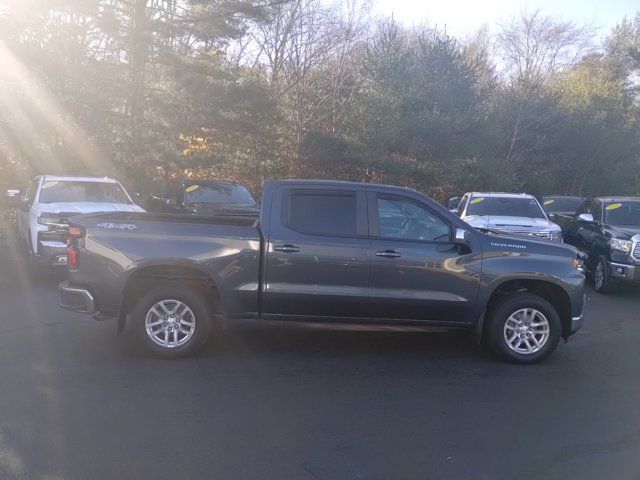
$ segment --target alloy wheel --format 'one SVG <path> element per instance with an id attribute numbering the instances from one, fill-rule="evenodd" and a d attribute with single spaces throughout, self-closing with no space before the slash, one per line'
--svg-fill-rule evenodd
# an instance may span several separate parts
<path id="1" fill-rule="evenodd" d="M 544 314 L 538 310 L 531 308 L 524 308 L 517 311 L 510 315 L 505 323 L 503 331 L 504 339 L 509 348 L 516 353 L 526 355 L 534 354 L 542 349 L 548 341 L 550 333 L 550 326 L 548 321 Z"/>
<path id="2" fill-rule="evenodd" d="M 145 329 L 148 336 L 154 343 L 162 347 L 171 349 L 184 345 L 193 337 L 196 326 L 196 320 L 193 312 L 188 305 L 178 300 L 168 299 L 159 301 L 152 306 L 148 311 L 145 318 Z"/>
<path id="3" fill-rule="evenodd" d="M 602 288 L 604 281 L 604 269 L 602 261 L 598 261 L 594 274 L 594 285 L 596 290 L 600 290 Z"/>

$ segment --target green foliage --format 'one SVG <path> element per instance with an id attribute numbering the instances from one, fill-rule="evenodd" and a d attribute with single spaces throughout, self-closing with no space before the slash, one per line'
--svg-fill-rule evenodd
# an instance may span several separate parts
<path id="1" fill-rule="evenodd" d="M 483 100 L 480 96 L 482 72 L 479 66 L 453 38 L 436 31 L 407 32 L 391 22 L 382 25 L 368 50 L 363 66 L 366 83 L 360 100 L 359 119 L 352 134 L 377 157 L 378 167 L 390 181 L 411 186 L 439 196 L 448 194 L 469 185 L 469 178 L 479 179 L 478 161 L 496 149 L 495 136 L 487 132 L 486 113 L 482 111 Z"/>
<path id="2" fill-rule="evenodd" d="M 239 179 L 256 191 L 266 178 L 317 177 L 392 183 L 416 188 L 441 199 L 469 190 L 505 190 L 538 193 L 640 193 L 638 84 L 640 39 L 638 18 L 621 22 L 607 38 L 603 52 L 568 61 L 572 38 L 584 49 L 586 35 L 565 22 L 558 31 L 551 17 L 534 16 L 520 21 L 536 22 L 536 37 L 518 38 L 518 19 L 502 37 L 513 46 L 542 40 L 548 53 L 532 77 L 516 47 L 498 63 L 492 57 L 486 32 L 465 44 L 438 30 L 406 28 L 389 19 L 372 27 L 358 2 L 344 2 L 339 9 L 319 0 L 57 0 L 20 6 L 20 1 L 0 14 L 0 176 L 5 184 L 39 173 L 113 174 L 134 188 L 151 188 L 157 180 L 180 175 Z M 497 63 L 511 76 L 497 74 Z M 554 46 L 553 31 L 562 33 Z"/>

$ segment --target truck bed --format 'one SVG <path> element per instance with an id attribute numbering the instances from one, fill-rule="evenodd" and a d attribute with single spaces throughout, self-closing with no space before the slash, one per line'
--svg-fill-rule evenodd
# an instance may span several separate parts
<path id="1" fill-rule="evenodd" d="M 144 213 L 85 214 L 74 218 L 72 224 L 85 227 L 86 233 L 81 250 L 81 268 L 72 275 L 75 282 L 92 287 L 99 297 L 97 301 L 98 305 L 119 305 L 120 298 L 133 272 L 145 268 L 161 267 L 178 270 L 182 267 L 198 269 L 209 273 L 215 272 L 215 282 L 228 314 L 251 314 L 258 311 L 258 284 L 260 259 L 261 237 L 256 218 L 236 217 L 202 217 L 187 215 Z M 109 276 L 105 277 L 105 271 L 110 272 Z"/>

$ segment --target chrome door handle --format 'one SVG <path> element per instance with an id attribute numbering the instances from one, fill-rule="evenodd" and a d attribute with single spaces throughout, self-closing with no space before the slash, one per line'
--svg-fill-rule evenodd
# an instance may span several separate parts
<path id="1" fill-rule="evenodd" d="M 273 246 L 273 250 L 279 252 L 288 253 L 292 253 L 299 252 L 300 248 L 296 246 L 290 244 L 286 244 L 284 245 L 279 245 Z"/>
<path id="2" fill-rule="evenodd" d="M 395 250 L 387 249 L 389 250 L 377 251 L 375 254 L 376 256 L 386 258 L 396 258 L 401 257 L 401 253 L 396 250 Z"/>

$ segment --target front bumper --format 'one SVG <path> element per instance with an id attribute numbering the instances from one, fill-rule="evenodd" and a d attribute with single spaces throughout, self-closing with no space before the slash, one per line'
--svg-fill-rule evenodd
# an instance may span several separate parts
<path id="1" fill-rule="evenodd" d="M 587 297 L 585 294 L 585 275 L 577 269 L 572 269 L 570 273 L 563 278 L 564 288 L 569 297 L 571 314 L 563 318 L 563 333 L 562 337 L 566 340 L 583 326 L 586 308 L 587 308 Z"/>
<path id="2" fill-rule="evenodd" d="M 584 315 L 587 299 L 586 295 L 583 295 L 582 309 L 580 313 L 576 316 L 572 316 L 570 331 L 570 335 L 572 335 L 582 328 L 584 321 L 585 313 Z"/>
<path id="3" fill-rule="evenodd" d="M 640 265 L 625 264 L 621 263 L 611 262 L 607 262 L 610 276 L 612 280 L 623 282 L 636 282 L 640 283 Z"/>
<path id="4" fill-rule="evenodd" d="M 91 292 L 87 289 L 70 285 L 68 281 L 64 281 L 58 285 L 60 300 L 59 304 L 62 308 L 73 311 L 92 315 L 96 313 L 96 306 L 94 298 Z"/>

